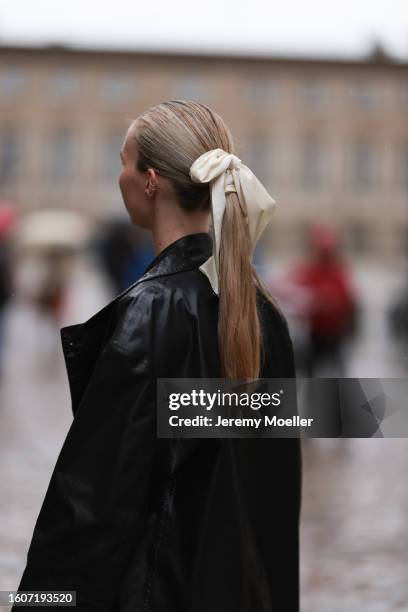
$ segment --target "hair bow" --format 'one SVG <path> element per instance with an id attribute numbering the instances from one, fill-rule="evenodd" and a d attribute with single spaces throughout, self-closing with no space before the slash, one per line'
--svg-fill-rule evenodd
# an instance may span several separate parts
<path id="1" fill-rule="evenodd" d="M 252 248 L 252 255 L 257 242 L 270 220 L 276 205 L 275 200 L 271 197 L 262 184 L 248 167 L 235 155 L 220 149 L 213 149 L 203 154 L 195 160 L 190 169 L 190 176 L 193 182 L 202 183 L 210 183 L 212 223 L 213 255 L 198 268 L 208 277 L 215 293 L 219 294 L 219 254 L 222 224 L 226 203 L 226 193 L 233 191 L 237 193 L 240 203 L 246 205 L 249 230 Z"/>

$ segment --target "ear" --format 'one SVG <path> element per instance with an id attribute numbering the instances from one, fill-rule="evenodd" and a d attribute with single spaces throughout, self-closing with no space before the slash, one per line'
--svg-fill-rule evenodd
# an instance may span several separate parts
<path id="1" fill-rule="evenodd" d="M 150 181 L 152 183 L 157 185 L 158 183 L 158 175 L 156 172 L 153 168 L 148 168 L 147 171 L 147 177 Z"/>

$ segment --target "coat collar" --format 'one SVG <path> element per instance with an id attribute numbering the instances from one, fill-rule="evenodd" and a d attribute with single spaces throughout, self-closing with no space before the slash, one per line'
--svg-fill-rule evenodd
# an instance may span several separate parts
<path id="1" fill-rule="evenodd" d="M 160 252 L 150 263 L 145 270 L 144 275 L 149 274 L 160 275 L 169 273 L 170 274 L 181 271 L 187 268 L 190 269 L 198 267 L 212 254 L 212 239 L 208 233 L 204 232 L 185 235 L 173 242 Z"/>
<path id="2" fill-rule="evenodd" d="M 112 300 L 115 301 L 140 283 L 155 277 L 170 275 L 180 272 L 197 268 L 211 256 L 212 252 L 212 240 L 210 235 L 205 232 L 191 234 L 185 235 L 173 242 L 160 252 L 147 266 L 142 276 Z"/>
<path id="3" fill-rule="evenodd" d="M 123 291 L 117 295 L 107 304 L 89 319 L 83 323 L 75 324 L 61 328 L 61 333 L 63 345 L 67 343 L 73 344 L 73 339 L 77 336 L 77 332 L 83 329 L 88 323 L 91 324 L 103 314 L 107 314 L 111 308 L 119 299 L 141 283 L 154 278 L 173 274 L 184 271 L 196 269 L 210 257 L 212 253 L 212 239 L 209 233 L 203 232 L 185 235 L 173 242 L 160 252 L 147 266 L 142 276 Z"/>

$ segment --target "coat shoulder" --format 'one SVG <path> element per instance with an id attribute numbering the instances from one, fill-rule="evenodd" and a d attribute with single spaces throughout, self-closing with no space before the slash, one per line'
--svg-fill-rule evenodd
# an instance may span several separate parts
<path id="1" fill-rule="evenodd" d="M 203 311 L 204 308 L 217 309 L 218 305 L 218 297 L 213 291 L 206 277 L 197 269 L 177 273 L 165 275 L 149 279 L 136 285 L 118 299 L 114 318 L 123 322 L 134 317 L 142 317 L 146 319 L 150 316 L 154 317 L 159 314 L 164 314 L 163 308 L 177 308 L 180 315 L 184 316 L 187 312 L 198 314 L 198 310 Z"/>
<path id="2" fill-rule="evenodd" d="M 160 367 L 161 372 L 170 368 L 174 358 L 179 359 L 189 351 L 194 352 L 195 346 L 204 341 L 203 330 L 211 337 L 217 337 L 218 305 L 218 296 L 214 294 L 210 284 L 203 274 L 196 269 L 182 273 L 154 278 L 135 286 L 117 301 L 113 318 L 113 327 L 110 339 L 116 349 L 123 353 L 134 354 L 138 346 L 158 364 L 169 364 L 168 368 Z M 213 342 L 208 350 L 213 350 Z"/>

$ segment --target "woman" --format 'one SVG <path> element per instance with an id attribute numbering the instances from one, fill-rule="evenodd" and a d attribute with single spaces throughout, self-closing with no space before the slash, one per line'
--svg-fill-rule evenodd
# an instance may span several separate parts
<path id="1" fill-rule="evenodd" d="M 180 612 L 296 612 L 299 608 L 298 538 L 301 478 L 300 440 L 296 439 L 168 439 L 156 437 L 156 378 L 224 378 L 295 377 L 293 351 L 286 321 L 257 278 L 250 261 L 255 244 L 276 204 L 249 169 L 233 153 L 233 140 L 223 120 L 207 106 L 194 102 L 170 101 L 149 109 L 130 125 L 121 153 L 123 167 L 119 183 L 132 223 L 151 230 L 157 254 L 140 279 L 82 325 L 65 326 L 61 332 L 71 391 L 74 419 L 58 459 L 36 526 L 19 590 L 75 590 L 80 610 Z M 212 219 L 212 237 L 207 233 Z"/>

